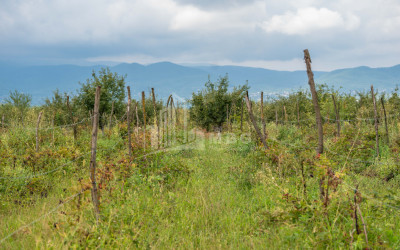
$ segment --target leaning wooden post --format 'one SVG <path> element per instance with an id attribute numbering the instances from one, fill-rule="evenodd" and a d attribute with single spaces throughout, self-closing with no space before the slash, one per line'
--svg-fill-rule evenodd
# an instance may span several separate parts
<path id="1" fill-rule="evenodd" d="M 308 49 L 304 49 L 304 58 L 306 65 L 307 69 L 307 73 L 309 81 L 308 81 L 310 88 L 311 93 L 316 117 L 316 123 L 318 131 L 318 146 L 316 152 L 318 154 L 322 154 L 323 152 L 323 132 L 322 121 L 319 104 L 318 102 L 318 98 L 315 86 L 314 77 L 311 67 L 311 60 L 310 55 Z"/>
<path id="2" fill-rule="evenodd" d="M 339 108 L 336 103 L 335 97 L 333 93 L 332 96 L 332 97 L 334 108 L 336 118 L 337 128 L 337 136 L 340 137 L 340 121 L 339 110 L 338 110 Z"/>
<path id="3" fill-rule="evenodd" d="M 251 103 L 248 96 L 248 92 L 246 92 L 245 99 L 248 112 L 252 123 L 254 128 L 255 128 L 257 134 L 263 144 L 264 148 L 267 149 L 268 149 L 268 147 L 266 143 L 265 139 L 260 130 L 256 122 L 254 115 L 253 115 Z"/>
<path id="4" fill-rule="evenodd" d="M 77 137 L 77 128 L 75 123 L 74 125 L 75 120 L 73 116 L 69 101 L 69 96 L 67 96 L 67 108 L 69 113 L 70 119 L 70 121 L 73 125 L 72 124 L 73 128 L 73 132 L 74 140 L 76 143 Z"/>
<path id="5" fill-rule="evenodd" d="M 387 118 L 386 111 L 384 103 L 384 98 L 382 95 L 381 100 L 381 102 L 384 113 L 384 117 L 385 125 L 386 134 L 387 144 L 389 144 L 389 134 L 388 129 Z"/>
<path id="6" fill-rule="evenodd" d="M 278 124 L 278 113 L 276 108 L 275 110 L 275 122 L 277 126 Z"/>
<path id="7" fill-rule="evenodd" d="M 99 207 L 99 199 L 96 181 L 96 156 L 97 140 L 99 121 L 99 116 L 100 94 L 100 86 L 97 86 L 95 95 L 94 114 L 93 112 L 94 120 L 92 127 L 91 152 L 90 169 L 90 176 L 92 184 L 92 188 L 91 192 L 95 215 L 97 224 L 99 223 L 100 214 Z"/>
<path id="8" fill-rule="evenodd" d="M 114 111 L 114 100 L 112 103 L 112 107 L 109 120 L 109 130 L 111 130 L 112 126 L 112 118 Z"/>
<path id="9" fill-rule="evenodd" d="M 264 116 L 264 108 L 263 104 L 264 104 L 263 96 L 263 92 L 261 92 L 261 106 L 260 104 L 261 110 L 261 119 L 263 127 L 263 133 L 265 138 L 267 138 L 266 128 L 266 124 Z"/>
<path id="10" fill-rule="evenodd" d="M 144 149 L 146 149 L 146 118 L 145 101 L 145 93 L 146 92 L 142 91 L 142 101 L 143 117 L 143 121 L 144 125 L 143 130 L 143 141 Z"/>
<path id="11" fill-rule="evenodd" d="M 371 91 L 373 103 L 374 109 L 374 119 L 375 123 L 376 141 L 376 154 L 378 158 L 380 154 L 379 151 L 379 133 L 378 120 L 377 109 L 375 97 L 373 86 L 372 84 L 371 86 Z"/>
<path id="12" fill-rule="evenodd" d="M 41 111 L 38 116 L 37 124 L 36 129 L 36 151 L 38 154 L 39 150 L 39 127 L 42 115 L 43 112 Z"/>
<path id="13" fill-rule="evenodd" d="M 157 111 L 156 100 L 155 95 L 154 88 L 151 88 L 152 93 L 152 97 L 154 112 L 154 126 L 158 127 L 157 128 L 157 148 L 161 147 L 160 146 L 160 142 L 159 144 L 160 138 L 160 128 L 159 124 L 157 120 Z"/>
<path id="14" fill-rule="evenodd" d="M 310 88 L 311 93 L 316 117 L 316 124 L 318 131 L 318 146 L 316 152 L 318 156 L 323 153 L 323 132 L 322 121 L 318 99 L 317 93 L 315 88 L 314 77 L 311 67 L 311 60 L 310 55 L 308 49 L 304 49 L 304 58 L 306 65 L 307 69 L 307 73 L 309 81 L 308 81 Z M 320 195 L 322 201 L 325 197 L 324 182 L 325 177 L 323 176 L 322 176 L 319 181 Z"/>
<path id="15" fill-rule="evenodd" d="M 170 95 L 167 101 L 166 108 L 166 113 L 167 111 L 166 116 L 166 142 L 167 142 L 166 144 L 168 147 L 169 143 L 169 125 L 170 123 L 168 113 L 170 112 L 171 114 L 170 113 L 171 118 L 170 120 L 172 120 L 172 104 L 169 103 L 171 103 L 173 98 L 172 95 Z"/>
<path id="16" fill-rule="evenodd" d="M 128 143 L 128 151 L 130 159 L 132 156 L 132 152 L 131 135 L 131 127 L 130 129 L 131 124 L 130 117 L 131 119 L 131 114 L 130 110 L 131 106 L 131 97 L 130 86 L 127 86 L 128 97 L 127 112 L 127 125 Z"/>

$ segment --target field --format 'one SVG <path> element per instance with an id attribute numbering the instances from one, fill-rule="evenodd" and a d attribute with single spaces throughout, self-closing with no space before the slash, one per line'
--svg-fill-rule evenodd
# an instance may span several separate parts
<path id="1" fill-rule="evenodd" d="M 130 92 L 126 112 L 119 110 L 119 115 L 103 116 L 98 129 L 98 101 L 93 112 L 76 111 L 73 117 L 68 96 L 65 107 L 54 113 L 48 106 L 27 108 L 22 118 L 15 108 L 8 106 L 9 112 L 3 112 L 1 132 L 0 163 L 0 247 L 5 249 L 38 248 L 222 248 L 355 248 L 397 248 L 400 244 L 400 199 L 398 195 L 400 187 L 399 163 L 400 139 L 397 91 L 382 97 L 379 107 L 373 99 L 376 94 L 360 93 L 358 97 L 333 91 L 320 85 L 318 94 L 322 117 L 321 129 L 322 135 L 318 133 L 311 93 L 302 90 L 276 99 L 264 101 L 250 101 L 246 94 L 247 110 L 242 96 L 220 110 L 226 111 L 221 127 L 214 131 L 207 130 L 198 125 L 200 115 L 192 112 L 204 112 L 205 106 L 196 111 L 195 101 L 191 106 L 174 104 L 171 96 L 165 105 L 154 97 L 146 100 L 143 92 L 142 104 L 130 100 Z M 113 101 L 111 114 L 116 113 Z M 197 101 L 206 96 L 197 96 Z"/>

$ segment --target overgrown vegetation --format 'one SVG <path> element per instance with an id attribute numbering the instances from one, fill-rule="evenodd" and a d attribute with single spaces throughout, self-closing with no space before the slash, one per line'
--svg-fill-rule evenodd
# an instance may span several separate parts
<path id="1" fill-rule="evenodd" d="M 206 82 L 206 89 L 192 96 L 189 122 L 183 120 L 186 110 L 181 107 L 168 111 L 161 100 L 157 100 L 155 109 L 150 94 L 146 99 L 147 132 L 143 133 L 141 101 L 137 99 L 139 123 L 137 128 L 136 114 L 132 113 L 132 138 L 133 156 L 129 158 L 127 148 L 126 100 L 112 97 L 112 88 L 103 87 L 105 99 L 103 117 L 105 125 L 110 111 L 106 106 L 119 100 L 121 106 L 112 123 L 99 137 L 97 155 L 97 181 L 100 194 L 100 223 L 97 225 L 91 201 L 89 171 L 91 124 L 88 113 L 90 105 L 85 108 L 78 103 L 80 92 L 90 92 L 96 81 L 108 80 L 123 94 L 125 86 L 123 78 L 102 69 L 77 95 L 70 98 L 70 107 L 78 124 L 79 137 L 74 141 L 69 108 L 66 106 L 67 94 L 58 92 L 41 107 L 26 107 L 23 111 L 24 127 L 17 104 L 11 101 L 1 106 L 1 116 L 5 116 L 0 138 L 0 247 L 5 248 L 264 248 L 397 248 L 400 244 L 400 198 L 397 194 L 400 190 L 400 145 L 399 116 L 400 100 L 397 89 L 389 93 L 375 94 L 378 100 L 383 99 L 387 115 L 388 135 L 385 128 L 383 105 L 378 101 L 380 154 L 377 158 L 371 93 L 364 92 L 350 95 L 323 85 L 318 85 L 318 93 L 324 125 L 324 154 L 315 154 L 317 138 L 313 108 L 309 91 L 301 90 L 285 95 L 271 97 L 265 101 L 263 110 L 266 121 L 266 140 L 268 148 L 264 148 L 254 132 L 245 108 L 242 116 L 242 99 L 248 85 L 229 91 L 227 77 L 222 78 L 216 83 Z M 45 111 L 39 132 L 40 152 L 35 151 L 36 136 L 35 131 L 37 116 L 40 111 Z M 260 126 L 261 104 L 253 96 L 253 110 Z M 339 110 L 341 131 L 339 136 L 332 96 L 334 95 Z M 155 110 L 159 117 L 160 135 L 154 123 Z M 225 128 L 222 134 L 205 132 L 214 128 Z M 202 129 L 187 131 L 191 121 Z M 148 140 L 146 149 L 142 140 Z"/>

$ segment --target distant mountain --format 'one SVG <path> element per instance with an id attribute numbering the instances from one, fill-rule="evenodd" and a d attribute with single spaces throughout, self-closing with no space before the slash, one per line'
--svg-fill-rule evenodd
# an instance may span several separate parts
<path id="1" fill-rule="evenodd" d="M 263 91 L 270 93 L 280 93 L 301 88 L 308 88 L 307 81 L 307 75 L 305 71 L 278 71 L 259 68 L 232 66 L 184 66 L 166 62 L 154 63 L 156 64 L 144 65 L 134 63 L 130 64 L 124 63 L 110 67 L 111 71 L 116 72 L 121 75 L 126 75 L 127 84 L 131 86 L 134 98 L 139 98 L 141 91 L 149 91 L 151 87 L 154 87 L 158 96 L 164 98 L 172 93 L 183 98 L 190 98 L 192 93 L 203 88 L 209 76 L 212 82 L 228 74 L 231 86 L 243 85 L 248 81 L 252 93 Z M 103 66 L 83 66 L 69 65 L 47 66 L 21 66 L 4 63 L 0 63 L 0 101 L 7 97 L 10 91 L 16 89 L 23 92 L 32 94 L 35 104 L 43 103 L 45 98 L 51 96 L 53 91 L 57 89 L 73 94 L 79 89 L 79 82 L 84 82 L 91 77 L 92 70 L 97 71 Z M 344 90 L 367 90 L 372 83 L 378 90 L 392 90 L 400 81 L 400 64 L 392 67 L 380 68 L 361 67 L 336 70 L 329 72 L 314 72 L 316 83 L 324 83 L 337 87 L 342 86 Z"/>

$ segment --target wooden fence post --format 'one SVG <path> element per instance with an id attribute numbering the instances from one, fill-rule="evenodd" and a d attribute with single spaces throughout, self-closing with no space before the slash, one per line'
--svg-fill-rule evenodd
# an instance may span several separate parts
<path id="1" fill-rule="evenodd" d="M 156 100 L 155 95 L 154 88 L 151 88 L 152 93 L 152 97 L 154 110 L 154 117 L 155 115 L 154 122 L 154 126 L 158 127 L 157 128 L 157 148 L 160 148 L 160 142 L 159 144 L 160 138 L 160 129 L 159 124 L 157 120 L 157 111 Z"/>
<path id="2" fill-rule="evenodd" d="M 130 117 L 131 119 L 131 114 L 130 110 L 131 106 L 131 97 L 130 86 L 127 86 L 128 97 L 127 112 L 127 116 L 126 121 L 127 119 L 127 125 L 128 143 L 128 151 L 130 159 L 132 156 L 132 152 L 131 135 L 131 127 L 130 129 L 131 124 Z"/>
<path id="3" fill-rule="evenodd" d="M 257 134 L 263 144 L 264 148 L 267 149 L 268 149 L 268 147 L 266 143 L 265 139 L 260 130 L 256 122 L 254 115 L 253 115 L 251 103 L 248 96 L 248 92 L 246 92 L 245 99 L 248 112 L 252 123 L 254 128 L 255 128 Z"/>
<path id="4" fill-rule="evenodd" d="M 96 156 L 97 140 L 99 120 L 99 116 L 100 94 L 100 86 L 97 86 L 96 91 L 95 98 L 94 111 L 93 116 L 94 114 L 94 121 L 92 125 L 91 151 L 90 170 L 90 176 L 92 184 L 92 188 L 91 192 L 95 215 L 97 224 L 99 223 L 100 216 L 99 205 L 99 199 L 96 180 Z"/>
<path id="5" fill-rule="evenodd" d="M 377 109 L 375 97 L 373 86 L 372 84 L 371 86 L 371 91 L 373 103 L 374 109 L 374 119 L 375 123 L 376 141 L 376 152 L 378 158 L 380 154 L 379 149 L 379 133 L 378 120 Z"/>
<path id="6" fill-rule="evenodd" d="M 145 93 L 146 92 L 142 91 L 142 101 L 143 117 L 143 125 L 144 123 L 143 132 L 143 139 L 144 151 L 146 148 L 146 118 L 145 101 Z"/>
<path id="7" fill-rule="evenodd" d="M 4 117 L 4 113 L 2 116 L 2 129 L 4 129 L 4 119 L 5 121 Z"/>
<path id="8" fill-rule="evenodd" d="M 323 132 L 322 121 L 319 104 L 318 103 L 318 98 L 317 93 L 315 87 L 314 76 L 311 67 L 311 60 L 310 55 L 308 49 L 304 49 L 304 58 L 306 65 L 307 69 L 307 73 L 309 81 L 308 81 L 310 88 L 311 93 L 316 117 L 316 124 L 318 131 L 318 146 L 316 151 L 317 155 L 319 155 L 323 153 Z M 326 177 L 322 176 L 319 181 L 320 194 L 321 200 L 323 200 L 325 196 L 324 183 L 325 178 Z"/>
<path id="9" fill-rule="evenodd" d="M 275 122 L 277 126 L 278 124 L 278 113 L 276 108 L 275 110 Z"/>
<path id="10" fill-rule="evenodd" d="M 389 138 L 388 125 L 386 111 L 384 103 L 384 98 L 383 95 L 381 98 L 381 102 L 384 114 L 385 127 L 386 133 L 387 144 L 389 145 Z"/>
<path id="11" fill-rule="evenodd" d="M 341 131 L 340 124 L 339 107 L 336 103 L 335 97 L 333 93 L 332 95 L 332 97 L 334 108 L 335 114 L 337 126 L 337 136 L 340 137 L 340 129 Z"/>
<path id="12" fill-rule="evenodd" d="M 40 152 L 39 151 L 39 127 L 42 115 L 43 112 L 41 111 L 38 116 L 37 124 L 36 129 L 36 153 Z"/>
<path id="13" fill-rule="evenodd" d="M 261 92 L 261 101 L 260 105 L 261 109 L 261 119 L 263 127 L 263 130 L 264 138 L 267 139 L 266 126 L 266 124 L 264 116 L 264 105 L 263 92 Z"/>
<path id="14" fill-rule="evenodd" d="M 311 67 L 311 60 L 310 55 L 308 49 L 304 49 L 304 58 L 306 65 L 307 69 L 307 73 L 309 81 L 308 82 L 310 87 L 316 118 L 316 123 L 318 131 L 318 143 L 317 154 L 322 154 L 323 152 L 323 132 L 322 121 L 319 104 L 318 105 L 318 100 L 317 93 L 315 87 L 314 76 Z"/>

